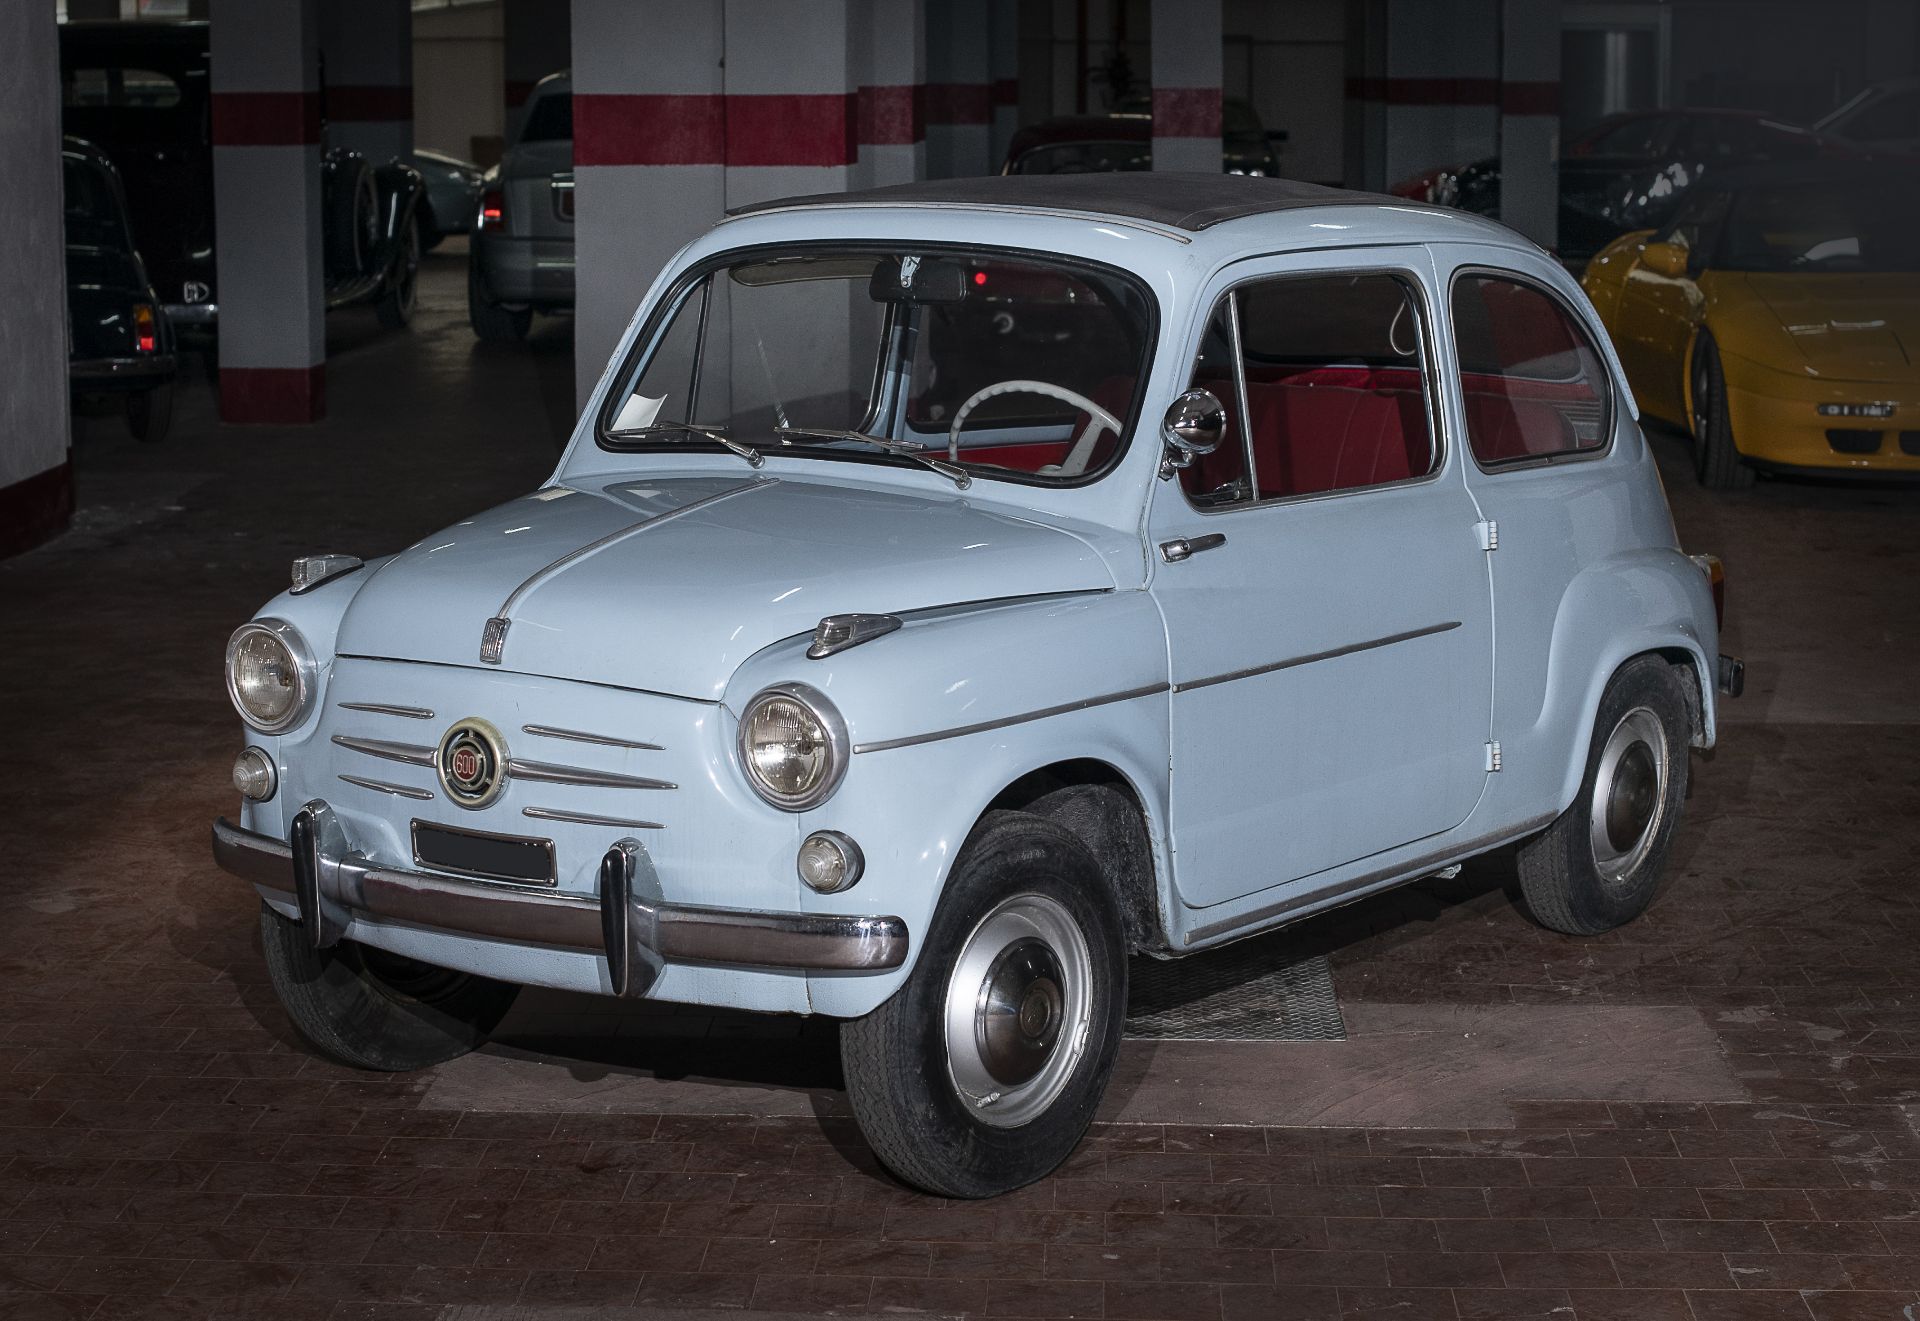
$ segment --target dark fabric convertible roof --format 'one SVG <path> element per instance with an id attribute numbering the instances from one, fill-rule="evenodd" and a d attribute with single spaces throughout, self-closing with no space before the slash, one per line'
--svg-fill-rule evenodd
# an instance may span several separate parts
<path id="1" fill-rule="evenodd" d="M 1021 208 L 1103 214 L 1197 232 L 1227 221 L 1265 213 L 1335 205 L 1410 205 L 1403 199 L 1280 179 L 1209 173 L 1118 172 L 1056 175 L 989 176 L 909 183 L 851 192 L 819 194 L 771 200 L 734 209 L 733 216 L 796 206 L 919 206 L 958 205 Z"/>

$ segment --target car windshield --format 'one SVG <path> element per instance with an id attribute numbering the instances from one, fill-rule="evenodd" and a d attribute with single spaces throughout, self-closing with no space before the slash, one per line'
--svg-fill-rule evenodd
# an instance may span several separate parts
<path id="1" fill-rule="evenodd" d="M 1100 475 L 1116 461 L 1145 369 L 1153 327 L 1150 296 L 1135 278 L 1089 264 L 991 249 L 934 246 L 834 248 L 810 245 L 788 249 L 758 249 L 707 268 L 676 291 L 641 342 L 646 350 L 627 368 L 602 417 L 602 443 L 614 449 L 719 445 L 758 465 L 764 453 L 930 466 L 961 482 L 980 476 L 1069 484 Z"/>
<path id="2" fill-rule="evenodd" d="M 548 93 L 538 97 L 529 109 L 519 140 L 523 142 L 556 141 L 570 141 L 573 136 L 571 93 Z"/>
<path id="3" fill-rule="evenodd" d="M 1731 209 L 1718 265 L 1730 270 L 1779 272 L 1920 272 L 1920 231 L 1912 219 L 1920 207 L 1920 185 L 1891 181 L 1814 187 L 1803 184 L 1755 188 L 1740 193 Z"/>
<path id="4" fill-rule="evenodd" d="M 1151 171 L 1151 147 L 1147 141 L 1084 141 L 1040 146 L 1024 152 L 1012 163 L 1011 172 L 1017 174 L 1061 174 Z"/>
<path id="5" fill-rule="evenodd" d="M 81 157 L 70 154 L 63 156 L 64 214 L 66 243 L 70 246 L 120 248 L 126 245 L 126 236 L 115 201 L 110 180 L 98 167 Z"/>

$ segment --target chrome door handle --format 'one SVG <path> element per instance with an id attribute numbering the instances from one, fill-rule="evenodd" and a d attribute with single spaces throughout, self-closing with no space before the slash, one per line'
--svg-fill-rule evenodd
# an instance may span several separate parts
<path id="1" fill-rule="evenodd" d="M 1216 548 L 1225 544 L 1227 540 L 1225 533 L 1211 533 L 1191 538 L 1178 538 L 1161 543 L 1159 549 L 1164 561 L 1168 563 L 1177 563 L 1185 560 L 1197 553 Z"/>

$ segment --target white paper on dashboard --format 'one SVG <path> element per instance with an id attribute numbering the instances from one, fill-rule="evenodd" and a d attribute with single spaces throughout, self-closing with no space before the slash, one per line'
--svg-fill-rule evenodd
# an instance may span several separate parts
<path id="1" fill-rule="evenodd" d="M 641 429 L 652 425 L 665 402 L 665 397 L 652 398 L 635 393 L 623 404 L 614 421 L 611 430 L 620 431 Z"/>

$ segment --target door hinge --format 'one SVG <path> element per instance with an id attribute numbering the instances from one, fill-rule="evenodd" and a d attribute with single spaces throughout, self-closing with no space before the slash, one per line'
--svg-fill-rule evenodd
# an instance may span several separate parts
<path id="1" fill-rule="evenodd" d="M 1486 744 L 1486 759 L 1485 770 L 1490 773 L 1500 772 L 1502 768 L 1502 757 L 1501 744 L 1497 741 L 1491 741 Z"/>
<path id="2" fill-rule="evenodd" d="M 1497 520 L 1485 520 L 1475 524 L 1483 551 L 1491 552 L 1499 549 L 1499 541 Z"/>

